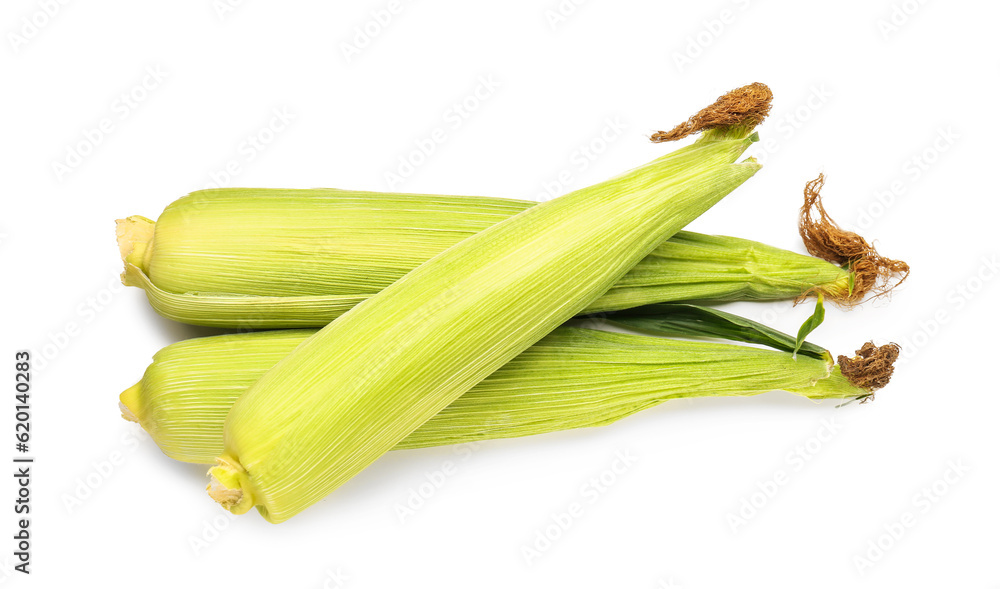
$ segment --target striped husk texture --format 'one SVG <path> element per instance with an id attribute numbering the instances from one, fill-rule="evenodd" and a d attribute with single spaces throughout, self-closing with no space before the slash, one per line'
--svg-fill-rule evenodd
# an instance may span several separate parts
<path id="1" fill-rule="evenodd" d="M 283 522 L 336 489 L 468 390 L 597 299 L 652 250 L 754 174 L 759 167 L 755 162 L 733 163 L 755 138 L 743 130 L 708 131 L 697 142 L 606 182 L 542 203 L 484 230 L 438 254 L 305 340 L 240 396 L 225 419 L 225 449 L 211 472 L 210 494 L 230 511 L 241 514 L 254 505 L 269 522 Z"/>
<path id="2" fill-rule="evenodd" d="M 869 393 L 850 384 L 830 361 L 741 345 L 691 341 L 561 326 L 467 392 L 395 445 L 394 449 L 417 448 L 547 433 L 575 428 L 601 426 L 672 399 L 717 396 L 748 396 L 781 389 L 813 399 L 852 399 Z M 223 426 L 226 415 L 236 399 L 268 370 L 316 331 L 312 330 L 276 330 L 195 338 L 172 344 L 159 351 L 139 382 L 120 395 L 123 416 L 140 424 L 167 456 L 180 461 L 210 464 L 223 450 Z"/>
<path id="3" fill-rule="evenodd" d="M 357 304 L 385 288 L 422 263 L 451 246 L 536 204 L 531 202 L 491 198 L 354 192 L 330 189 L 265 189 L 229 188 L 196 192 L 170 204 L 156 222 L 137 216 L 119 221 L 119 235 L 126 264 L 124 283 L 143 288 L 155 311 L 183 323 L 244 329 L 322 327 Z M 850 290 L 850 272 L 826 261 L 741 238 L 681 231 L 660 245 L 582 312 L 591 313 L 612 311 L 659 302 L 686 301 L 778 300 L 795 298 L 807 292 L 824 292 L 831 301 L 845 298 Z"/>

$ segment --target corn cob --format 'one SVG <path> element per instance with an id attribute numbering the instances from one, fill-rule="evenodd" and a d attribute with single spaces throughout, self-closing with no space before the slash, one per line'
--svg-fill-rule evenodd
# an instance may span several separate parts
<path id="1" fill-rule="evenodd" d="M 319 327 L 327 323 L 439 252 L 489 226 L 537 204 L 532 202 L 490 198 L 354 192 L 327 189 L 287 190 L 238 188 L 197 191 L 169 205 L 156 223 L 139 215 L 118 221 L 118 238 L 124 264 L 123 283 L 144 288 L 154 309 L 168 318 L 192 324 L 246 328 Z M 798 229 L 810 257 L 745 239 L 680 231 L 656 249 L 583 312 L 607 312 L 660 302 L 689 301 L 779 300 L 816 294 L 847 307 L 890 292 L 909 275 L 908 264 L 882 256 L 861 236 L 840 228 L 825 211 L 819 193 L 824 181 L 823 174 L 806 185 Z"/>
<path id="2" fill-rule="evenodd" d="M 405 275 L 416 266 L 458 242 L 527 209 L 537 203 L 492 198 L 368 193 L 326 189 L 294 190 L 240 188 L 199 191 L 170 204 L 156 222 L 137 216 L 118 221 L 118 238 L 126 266 L 123 283 L 143 288 L 155 311 L 169 318 L 191 324 L 252 329 L 322 326 Z M 822 292 L 832 301 L 846 300 L 855 295 L 852 272 L 830 262 L 744 239 L 682 231 L 663 243 L 583 312 L 592 314 L 658 302 L 687 301 L 773 300 L 795 298 L 807 292 Z"/>
<path id="3" fill-rule="evenodd" d="M 733 163 L 756 137 L 746 125 L 708 131 L 697 142 L 614 179 L 546 202 L 497 224 L 447 249 L 305 340 L 244 393 L 230 410 L 225 423 L 225 449 L 211 473 L 210 495 L 233 513 L 243 513 L 255 505 L 268 522 L 286 521 L 345 482 L 473 386 L 594 301 L 658 245 L 751 176 L 759 167 L 755 162 Z M 770 91 L 756 85 L 739 90 L 769 105 Z"/>
<path id="4" fill-rule="evenodd" d="M 805 343 L 795 359 L 790 352 L 794 339 L 786 335 L 784 342 L 744 337 L 740 339 L 771 345 L 785 351 L 766 350 L 738 345 L 687 341 L 645 335 L 610 333 L 589 328 L 561 326 L 470 390 L 394 446 L 396 450 L 538 434 L 575 428 L 605 425 L 670 399 L 710 396 L 748 396 L 781 389 L 813 399 L 859 399 L 873 392 L 844 377 L 826 350 Z M 159 351 L 139 382 L 120 394 L 120 405 L 124 418 L 140 423 L 166 455 L 180 461 L 209 464 L 223 451 L 223 426 L 226 414 L 237 398 L 270 368 L 316 331 L 312 330 L 278 330 L 204 337 L 175 343 Z M 629 317 L 618 319 L 619 326 L 653 329 L 655 333 L 693 333 L 689 331 L 666 331 L 662 325 L 672 317 L 660 308 L 657 315 L 642 318 L 657 321 L 656 325 Z M 696 335 L 733 337 L 731 332 L 718 329 L 697 331 Z M 754 323 L 737 317 L 729 326 L 741 327 Z M 704 311 L 697 317 L 699 326 L 705 322 Z"/>

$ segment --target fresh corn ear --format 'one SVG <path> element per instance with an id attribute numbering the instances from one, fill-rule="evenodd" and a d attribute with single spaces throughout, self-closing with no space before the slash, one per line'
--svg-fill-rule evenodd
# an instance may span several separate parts
<path id="1" fill-rule="evenodd" d="M 255 506 L 269 522 L 283 522 L 326 496 L 482 380 L 597 299 L 653 249 L 753 175 L 760 167 L 753 161 L 734 163 L 756 137 L 746 125 L 708 131 L 696 142 L 609 181 L 542 203 L 473 235 L 438 254 L 302 342 L 238 398 L 225 419 L 224 450 L 211 472 L 210 495 L 231 512 L 241 514 Z"/>
<path id="2" fill-rule="evenodd" d="M 254 329 L 322 326 L 391 284 L 424 261 L 464 239 L 537 204 L 490 198 L 364 193 L 325 189 L 294 190 L 237 188 L 195 192 L 171 204 L 155 222 L 139 215 L 118 221 L 118 238 L 125 264 L 124 284 L 143 288 L 154 309 L 164 317 L 190 324 Z M 744 239 L 682 231 L 663 243 L 583 312 L 590 313 L 611 311 L 658 302 L 685 301 L 779 300 L 796 298 L 808 292 L 821 291 L 834 301 L 850 298 L 852 273 L 830 262 Z"/>
<path id="3" fill-rule="evenodd" d="M 143 288 L 155 310 L 168 318 L 191 324 L 252 329 L 323 326 L 450 246 L 538 204 L 531 202 L 493 198 L 380 193 L 324 189 L 320 190 L 225 188 L 195 192 L 169 205 L 156 222 L 138 215 L 117 221 L 118 241 L 125 267 L 123 283 Z M 779 300 L 819 293 L 836 302 L 856 304 L 870 291 L 887 292 L 885 283 L 875 284 L 869 247 L 860 249 L 853 245 L 861 237 L 841 231 L 822 209 L 818 194 L 807 189 L 800 230 L 810 252 L 822 260 L 748 240 L 681 231 L 660 245 L 583 312 L 607 312 L 660 302 L 687 301 Z M 677 129 L 653 137 L 683 136 Z M 822 215 L 818 222 L 810 218 L 814 208 Z M 681 131 L 690 133 L 690 121 Z"/>
<path id="4" fill-rule="evenodd" d="M 125 267 L 123 283 L 143 288 L 156 312 L 183 323 L 251 329 L 323 326 L 439 252 L 490 226 L 536 205 L 532 202 L 491 198 L 357 192 L 329 189 L 269 189 L 229 188 L 195 192 L 169 205 L 157 222 L 137 215 L 117 221 L 118 242 Z M 819 192 L 825 180 L 822 175 L 806 184 L 798 229 L 810 257 L 745 239 L 681 231 L 664 242 L 583 312 L 608 312 L 650 304 L 679 301 L 769 301 L 823 294 L 827 300 L 849 307 L 890 292 L 909 275 L 908 264 L 881 256 L 863 237 L 840 228 L 824 209 Z"/>
<path id="5" fill-rule="evenodd" d="M 854 381 L 846 379 L 827 351 L 807 343 L 800 347 L 797 357 L 790 353 L 795 338 L 768 330 L 746 319 L 729 323 L 762 336 L 740 338 L 787 350 L 778 351 L 721 343 L 698 342 L 562 326 L 499 369 L 395 445 L 396 450 L 547 433 L 567 429 L 605 425 L 670 399 L 712 396 L 748 396 L 782 389 L 813 399 L 860 399 L 872 393 L 874 379 L 888 381 L 888 373 L 854 367 Z M 184 462 L 211 463 L 223 450 L 223 427 L 226 414 L 238 397 L 267 371 L 312 334 L 314 330 L 279 330 L 204 337 L 172 344 L 157 352 L 140 381 L 119 396 L 123 417 L 140 424 L 167 456 Z M 692 333 L 684 323 L 672 322 L 672 315 L 640 316 L 657 321 L 655 325 L 625 316 L 617 323 L 662 333 Z M 682 313 L 679 320 L 698 323 L 699 335 L 734 337 L 724 329 L 705 330 L 706 317 L 722 312 L 695 309 L 700 314 Z"/>

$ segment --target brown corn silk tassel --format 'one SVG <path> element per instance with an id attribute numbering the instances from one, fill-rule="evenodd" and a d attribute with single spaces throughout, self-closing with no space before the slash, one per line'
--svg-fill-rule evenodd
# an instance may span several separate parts
<path id="1" fill-rule="evenodd" d="M 804 190 L 804 203 L 800 210 L 799 233 L 809 254 L 835 264 L 849 268 L 854 273 L 854 283 L 851 292 L 845 297 L 836 297 L 834 301 L 849 306 L 853 306 L 874 298 L 885 296 L 906 279 L 910 270 L 905 262 L 881 256 L 868 241 L 856 233 L 842 229 L 827 213 L 822 203 L 820 192 L 826 179 L 821 173 L 817 178 L 807 183 Z"/>
<path id="2" fill-rule="evenodd" d="M 878 346 L 871 342 L 866 342 L 856 353 L 855 357 L 838 356 L 838 362 L 841 372 L 853 385 L 873 392 L 863 400 L 867 401 L 874 397 L 874 391 L 887 385 L 894 371 L 894 363 L 900 355 L 900 346 L 894 343 Z"/>
<path id="3" fill-rule="evenodd" d="M 695 113 L 688 120 L 669 131 L 658 131 L 649 138 L 654 143 L 674 141 L 705 130 L 710 129 L 745 124 L 751 127 L 757 126 L 770 112 L 773 95 L 770 89 L 764 83 L 755 83 L 732 90 L 721 96 L 712 104 Z"/>

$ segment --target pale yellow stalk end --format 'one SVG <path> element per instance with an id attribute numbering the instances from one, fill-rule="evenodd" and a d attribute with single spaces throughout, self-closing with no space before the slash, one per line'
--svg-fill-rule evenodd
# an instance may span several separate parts
<path id="1" fill-rule="evenodd" d="M 122 261 L 126 264 L 126 270 L 121 275 L 122 283 L 127 286 L 139 286 L 128 276 L 127 267 L 132 264 L 143 272 L 147 272 L 148 261 L 152 251 L 151 245 L 154 238 L 155 222 L 145 217 L 136 215 L 116 220 L 116 236 Z"/>

